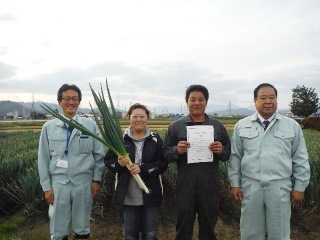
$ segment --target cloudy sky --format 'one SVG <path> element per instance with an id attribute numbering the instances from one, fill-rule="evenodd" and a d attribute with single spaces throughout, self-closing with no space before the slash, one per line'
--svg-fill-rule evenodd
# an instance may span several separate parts
<path id="1" fill-rule="evenodd" d="M 64 83 L 73 83 L 80 87 L 84 96 L 81 106 L 87 108 L 92 100 L 89 83 L 98 91 L 107 76 L 115 105 L 126 110 L 132 103 L 139 102 L 148 106 L 151 111 L 161 112 L 166 107 L 176 108 L 178 112 L 185 107 L 184 94 L 187 86 L 191 84 L 201 84 L 206 86 L 210 93 L 209 105 L 219 108 L 227 108 L 230 104 L 242 107 L 253 106 L 253 89 L 262 82 L 273 83 L 278 90 L 279 109 L 286 109 L 291 101 L 292 88 L 303 85 L 315 88 L 320 95 L 320 0 L 314 0 L 184 0 L 94 0 L 90 1 L 72 0 L 39 1 L 33 0 L 0 1 L 0 100 L 26 101 L 43 101 L 55 103 L 57 90 Z"/>

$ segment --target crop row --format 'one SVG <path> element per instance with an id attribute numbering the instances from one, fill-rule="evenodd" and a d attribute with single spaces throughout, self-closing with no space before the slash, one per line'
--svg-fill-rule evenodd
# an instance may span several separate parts
<path id="1" fill-rule="evenodd" d="M 39 136 L 40 132 L 27 131 L 29 132 L 4 132 L 0 133 L 0 212 L 5 213 L 10 211 L 17 206 L 23 205 L 27 211 L 35 211 L 41 205 L 42 199 L 42 193 L 39 182 L 39 178 L 37 170 L 37 153 Z M 311 175 L 310 184 L 306 192 L 306 202 L 308 206 L 314 207 L 320 209 L 320 132 L 313 130 L 304 130 L 304 134 L 306 140 L 311 168 Z M 220 163 L 220 172 L 224 182 L 227 178 L 227 172 L 226 163 Z M 175 176 L 177 170 L 175 164 L 171 163 L 168 170 L 170 175 Z M 165 130 L 158 130 L 159 134 L 164 138 Z M 232 129 L 227 131 L 231 137 Z M 102 192 L 107 192 L 110 190 L 106 189 Z M 107 170 L 104 174 L 108 174 Z"/>

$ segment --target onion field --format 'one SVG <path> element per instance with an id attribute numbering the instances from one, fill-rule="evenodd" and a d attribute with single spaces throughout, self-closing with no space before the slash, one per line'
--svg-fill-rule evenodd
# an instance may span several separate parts
<path id="1" fill-rule="evenodd" d="M 18 209 L 23 208 L 25 213 L 31 214 L 37 211 L 43 207 L 43 196 L 39 181 L 37 166 L 37 155 L 38 143 L 40 131 L 15 131 L 11 132 L 0 132 L 0 215 L 12 213 Z M 315 209 L 320 209 L 320 131 L 309 130 L 304 130 L 309 155 L 309 159 L 311 167 L 311 175 L 310 184 L 306 192 L 305 206 Z M 174 184 L 174 177 L 176 173 L 176 169 L 175 164 L 170 163 L 168 171 L 172 178 L 172 184 Z M 226 171 L 226 163 L 221 163 L 221 177 L 226 181 L 227 172 Z M 152 129 L 164 137 L 165 133 L 165 128 L 160 129 Z M 232 129 L 227 129 L 231 137 Z M 162 125 L 158 121 L 156 125 Z M 101 192 L 108 192 L 108 188 L 106 190 Z M 107 169 L 105 174 L 108 174 Z"/>

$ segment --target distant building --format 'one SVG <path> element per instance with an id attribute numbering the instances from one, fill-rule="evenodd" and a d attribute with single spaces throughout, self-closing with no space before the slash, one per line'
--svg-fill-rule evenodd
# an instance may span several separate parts
<path id="1" fill-rule="evenodd" d="M 286 112 L 284 115 L 288 117 L 293 118 L 294 116 L 292 112 Z"/>
<path id="2" fill-rule="evenodd" d="M 19 115 L 18 116 L 18 111 L 13 111 L 15 112 L 10 112 L 6 114 L 6 119 L 18 119 Z"/>
<path id="3" fill-rule="evenodd" d="M 86 114 L 81 115 L 82 117 L 94 119 L 94 114 L 88 113 L 84 113 Z M 99 116 L 96 115 L 98 119 L 99 120 L 100 120 L 100 116 L 98 115 Z"/>

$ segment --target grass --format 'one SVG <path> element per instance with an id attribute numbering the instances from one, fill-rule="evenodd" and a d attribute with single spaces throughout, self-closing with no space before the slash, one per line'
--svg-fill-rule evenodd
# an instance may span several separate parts
<path id="1" fill-rule="evenodd" d="M 25 223 L 27 219 L 25 216 L 17 215 L 15 215 L 7 219 L 0 219 L 0 240 L 5 239 L 17 239 L 13 237 L 11 233 L 15 230 L 17 229 Z"/>

